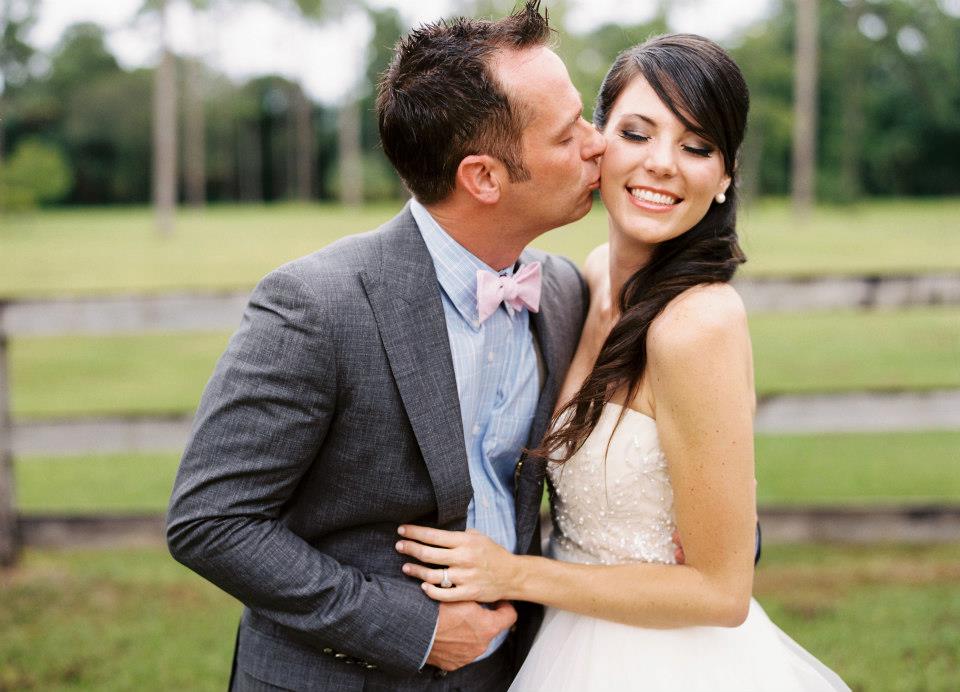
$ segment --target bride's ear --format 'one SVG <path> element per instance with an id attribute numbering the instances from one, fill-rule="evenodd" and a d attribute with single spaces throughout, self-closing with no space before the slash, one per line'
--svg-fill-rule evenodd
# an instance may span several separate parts
<path id="1" fill-rule="evenodd" d="M 488 155 L 471 155 L 464 158 L 459 164 L 456 177 L 458 186 L 462 187 L 468 194 L 481 204 L 494 204 L 499 201 L 502 187 L 502 180 L 505 172 L 501 163 L 496 159 Z"/>

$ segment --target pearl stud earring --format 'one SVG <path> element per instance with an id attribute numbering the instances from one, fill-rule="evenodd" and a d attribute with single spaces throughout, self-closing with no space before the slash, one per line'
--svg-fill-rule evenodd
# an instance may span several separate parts
<path id="1" fill-rule="evenodd" d="M 715 196 L 715 199 L 716 203 L 721 204 L 725 203 L 726 199 L 726 197 L 725 193 L 721 192 Z"/>

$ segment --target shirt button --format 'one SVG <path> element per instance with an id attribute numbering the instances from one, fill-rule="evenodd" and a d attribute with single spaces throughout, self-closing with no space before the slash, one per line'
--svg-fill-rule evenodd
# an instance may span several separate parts
<path id="1" fill-rule="evenodd" d="M 478 435 L 481 431 L 481 428 L 479 424 L 475 424 L 473 427 L 472 432 L 474 435 Z"/>
<path id="2" fill-rule="evenodd" d="M 495 355 L 493 351 L 492 351 L 487 354 L 487 359 L 488 363 L 493 363 L 495 358 Z"/>
<path id="3" fill-rule="evenodd" d="M 489 508 L 490 504 L 489 500 L 485 497 L 481 497 L 481 503 L 482 507 L 486 509 Z"/>

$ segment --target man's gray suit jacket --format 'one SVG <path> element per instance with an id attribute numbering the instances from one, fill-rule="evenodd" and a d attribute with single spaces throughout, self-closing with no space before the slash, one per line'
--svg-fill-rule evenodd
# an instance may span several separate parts
<path id="1" fill-rule="evenodd" d="M 168 544 L 174 557 L 244 603 L 233 666 L 259 681 L 289 689 L 419 689 L 427 686 L 420 667 L 434 632 L 439 607 L 400 568 L 405 559 L 394 550 L 400 522 L 462 530 L 472 495 L 454 370 L 437 279 L 431 258 L 408 208 L 376 231 L 350 237 L 273 271 L 255 288 L 240 324 L 204 392 L 176 480 L 168 515 Z M 543 262 L 542 310 L 530 319 L 543 365 L 540 397 L 528 443 L 534 447 L 544 434 L 559 389 L 576 346 L 588 304 L 587 288 L 572 262 L 529 249 L 520 260 Z M 545 466 L 543 459 L 528 458 L 516 473 L 517 549 L 538 551 L 538 516 Z M 532 615 L 519 622 L 522 654 L 529 643 Z M 469 689 L 469 666 L 453 674 Z"/>

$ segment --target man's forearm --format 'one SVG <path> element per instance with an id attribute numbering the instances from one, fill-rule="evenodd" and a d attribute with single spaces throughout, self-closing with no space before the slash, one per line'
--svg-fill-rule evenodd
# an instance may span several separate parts
<path id="1" fill-rule="evenodd" d="M 437 605 L 425 597 L 414 582 L 405 578 L 389 579 L 375 575 L 365 575 L 356 568 L 345 566 L 314 548 L 277 521 L 239 517 L 173 521 L 168 534 L 170 549 L 174 557 L 258 613 L 283 626 L 297 631 L 302 639 L 319 648 L 333 646 L 389 670 L 414 673 L 428 654 L 437 619 Z"/>

